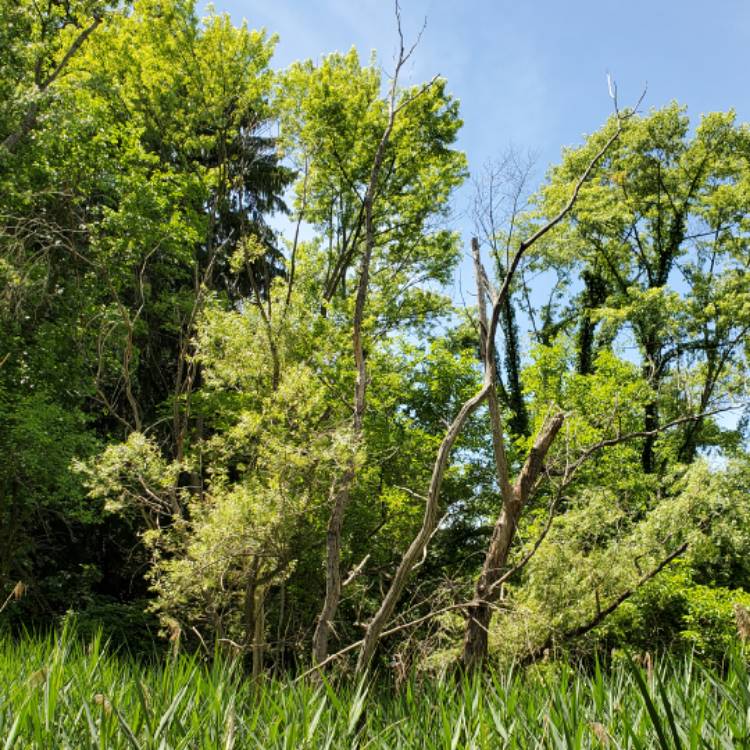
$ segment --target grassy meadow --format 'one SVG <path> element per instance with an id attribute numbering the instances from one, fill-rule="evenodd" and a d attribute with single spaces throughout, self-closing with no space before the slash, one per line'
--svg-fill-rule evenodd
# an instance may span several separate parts
<path id="1" fill-rule="evenodd" d="M 398 686 L 354 684 L 344 679 L 332 684 L 269 678 L 255 685 L 238 662 L 182 656 L 147 663 L 110 651 L 99 638 L 84 643 L 65 630 L 57 636 L 0 640 L 0 748 L 15 748 L 135 748 L 152 750 L 174 748 L 289 748 L 435 748 L 720 748 L 750 748 L 750 680 L 745 661 L 737 654 L 728 657 L 724 670 L 703 668 L 697 659 L 668 660 L 643 668 L 624 658 L 608 669 L 578 670 L 563 664 L 543 664 L 528 670 L 510 670 L 469 679 L 415 677 Z"/>

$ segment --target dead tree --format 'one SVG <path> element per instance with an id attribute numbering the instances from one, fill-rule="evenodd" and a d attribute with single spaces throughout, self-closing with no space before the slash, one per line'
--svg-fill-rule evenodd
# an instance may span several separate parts
<path id="1" fill-rule="evenodd" d="M 562 501 L 564 493 L 578 470 L 600 452 L 612 446 L 661 434 L 676 427 L 728 411 L 743 407 L 735 405 L 695 414 L 685 415 L 661 426 L 650 434 L 642 430 L 624 433 L 619 432 L 587 447 L 573 460 L 568 461 L 562 473 L 545 466 L 545 475 L 558 480 L 549 506 L 546 524 L 528 551 L 511 567 L 497 577 L 493 576 L 493 583 L 487 582 L 485 589 L 486 602 L 506 582 L 524 568 L 540 548 L 553 524 L 556 509 Z M 581 636 L 596 627 L 641 587 L 657 575 L 671 562 L 689 547 L 685 542 L 669 553 L 653 568 L 642 576 L 635 584 L 620 594 L 609 605 L 599 609 L 594 617 L 586 623 L 558 636 L 556 640 L 562 642 Z M 471 601 L 454 603 L 434 609 L 426 614 L 383 630 L 380 634 L 380 639 L 421 625 L 445 613 L 457 611 L 466 613 L 478 604 L 476 598 Z M 363 638 L 348 645 L 297 677 L 297 682 L 319 670 L 321 666 L 332 662 L 361 647 L 364 642 Z M 551 634 L 541 646 L 534 647 L 521 659 L 522 663 L 531 662 L 542 656 L 545 649 L 551 646 L 555 640 L 555 634 Z M 349 580 L 361 570 L 364 560 L 350 573 Z M 539 439 L 547 432 L 543 428 Z M 526 477 L 530 476 L 532 472 L 526 471 Z M 481 659 L 473 664 L 481 664 Z"/>
<path id="2" fill-rule="evenodd" d="M 398 602 L 415 567 L 425 554 L 430 540 L 436 531 L 439 520 L 440 494 L 451 451 L 467 420 L 496 388 L 495 339 L 502 310 L 516 272 L 526 252 L 564 219 L 573 208 L 581 188 L 605 154 L 620 136 L 624 121 L 633 115 L 632 111 L 617 115 L 613 132 L 591 160 L 578 179 L 568 200 L 555 216 L 518 245 L 507 266 L 499 291 L 491 291 L 491 310 L 486 322 L 486 333 L 482 333 L 481 359 L 484 373 L 481 389 L 465 402 L 447 429 L 438 449 L 426 498 L 422 524 L 399 564 L 379 608 L 367 626 L 358 657 L 357 672 L 362 673 L 368 669 L 380 638 L 391 618 Z M 542 463 L 535 458 L 543 449 L 545 454 L 562 422 L 560 417 L 560 424 L 554 427 L 556 420 L 546 426 L 537 441 L 541 440 L 536 455 L 533 448 L 519 478 L 528 494 L 536 479 Z M 490 290 L 486 274 L 479 263 L 477 267 L 478 286 Z M 493 439 L 497 458 L 503 438 L 502 427 Z M 516 514 L 512 507 L 508 513 Z M 505 492 L 512 496 L 505 485 Z"/>
<path id="3" fill-rule="evenodd" d="M 530 154 L 523 156 L 511 147 L 499 161 L 489 162 L 485 165 L 480 179 L 475 181 L 475 196 L 473 208 L 475 228 L 480 243 L 484 242 L 488 245 L 497 278 L 503 278 L 516 237 L 519 216 L 527 206 L 526 198 L 530 176 L 534 163 L 534 157 Z M 497 375 L 498 389 L 502 403 L 512 411 L 507 425 L 515 435 L 530 436 L 529 416 L 524 398 L 521 377 L 520 336 L 513 296 L 510 292 L 504 300 L 500 321 L 503 345 L 502 357 L 499 351 L 496 356 L 498 370 L 501 358 L 505 375 L 505 383 L 499 371 Z"/>

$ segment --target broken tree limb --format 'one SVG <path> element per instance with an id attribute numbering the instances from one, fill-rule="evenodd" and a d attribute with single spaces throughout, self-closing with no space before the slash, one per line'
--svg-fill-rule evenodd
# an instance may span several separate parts
<path id="1" fill-rule="evenodd" d="M 375 652 L 377 644 L 391 617 L 398 601 L 418 560 L 422 557 L 438 523 L 439 499 L 443 479 L 451 451 L 467 420 L 495 387 L 492 376 L 492 370 L 488 363 L 494 360 L 495 338 L 502 306 L 523 256 L 540 239 L 561 222 L 574 206 L 581 188 L 605 154 L 621 135 L 623 123 L 636 111 L 622 115 L 617 112 L 617 124 L 613 133 L 589 162 L 577 181 L 567 202 L 553 218 L 520 243 L 506 271 L 501 287 L 492 301 L 492 307 L 486 332 L 486 343 L 483 348 L 484 379 L 481 389 L 463 404 L 457 415 L 450 424 L 440 445 L 434 464 L 421 527 L 400 562 L 380 606 L 367 627 L 360 649 L 356 669 L 359 675 L 368 669 Z M 527 492 L 533 487 L 533 482 L 529 483 L 532 474 L 527 472 L 526 477 L 520 476 L 519 480 Z M 542 470 L 543 456 L 536 466 L 536 476 Z"/>
<path id="2" fill-rule="evenodd" d="M 564 422 L 564 415 L 559 412 L 546 420 L 530 451 L 514 485 L 509 500 L 505 502 L 495 527 L 475 589 L 475 602 L 469 607 L 463 647 L 462 662 L 467 669 L 473 668 L 485 660 L 488 652 L 488 632 L 492 611 L 490 606 L 497 596 L 499 589 L 495 584 L 500 578 L 505 567 L 521 514 L 531 495 L 541 473 L 546 456 Z"/>

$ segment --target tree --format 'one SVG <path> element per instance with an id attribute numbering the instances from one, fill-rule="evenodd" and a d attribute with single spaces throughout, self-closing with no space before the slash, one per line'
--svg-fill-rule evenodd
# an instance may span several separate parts
<path id="1" fill-rule="evenodd" d="M 628 332 L 635 340 L 647 379 L 657 396 L 644 409 L 644 429 L 651 432 L 660 425 L 662 410 L 667 421 L 686 408 L 702 413 L 730 384 L 742 360 L 742 344 L 748 331 L 744 300 L 747 291 L 744 277 L 747 264 L 747 174 L 748 129 L 735 123 L 734 113 L 706 115 L 691 137 L 685 112 L 674 104 L 630 122 L 618 144 L 598 167 L 597 178 L 585 187 L 565 227 L 564 236 L 547 253 L 547 264 L 576 271 L 584 279 L 578 343 L 579 370 L 590 370 L 597 326 L 602 332 L 602 344 Z M 578 170 L 603 137 L 595 133 L 584 147 L 567 152 L 540 195 L 539 211 L 546 214 L 561 199 Z M 701 440 L 714 440 L 704 419 L 685 425 L 677 450 L 680 460 L 688 462 L 696 457 Z M 642 461 L 646 473 L 665 469 L 671 458 L 657 455 L 656 436 L 644 439 Z"/>
<path id="2" fill-rule="evenodd" d="M 450 212 L 454 190 L 466 176 L 466 158 L 455 146 L 461 122 L 457 103 L 440 77 L 407 88 L 400 75 L 410 55 L 399 29 L 399 53 L 388 81 L 373 58 L 363 65 L 354 49 L 272 71 L 275 38 L 210 12 L 200 20 L 193 0 L 15 3 L 1 4 L 0 92 L 0 452 L 0 585 L 28 584 L 28 595 L 1 614 L 44 621 L 70 608 L 157 615 L 174 648 L 230 648 L 248 656 L 254 675 L 312 663 L 311 674 L 355 649 L 360 674 L 370 667 L 381 644 L 402 671 L 418 660 L 450 656 L 472 670 L 492 655 L 532 661 L 563 644 L 583 650 L 644 643 L 644 634 L 663 613 L 659 642 L 717 653 L 730 633 L 732 605 L 745 603 L 747 527 L 742 515 L 747 421 L 721 415 L 747 398 L 749 130 L 730 113 L 706 115 L 694 131 L 677 105 L 643 115 L 620 110 L 581 146 L 566 151 L 537 194 L 528 197 L 530 161 L 513 154 L 488 168 L 476 200 L 477 239 L 472 243 L 477 305 L 458 309 L 444 293 L 462 255 Z"/>
<path id="3" fill-rule="evenodd" d="M 445 93 L 443 81 L 434 80 L 421 87 L 400 91 L 398 85 L 399 72 L 414 50 L 405 48 L 399 24 L 400 49 L 387 97 L 380 97 L 380 76 L 373 66 L 361 69 L 356 52 L 326 57 L 318 70 L 311 63 L 294 65 L 283 83 L 282 138 L 304 175 L 298 187 L 298 214 L 318 227 L 328 241 L 327 260 L 321 291 L 324 314 L 344 303 L 351 318 L 352 347 L 356 373 L 352 412 L 352 428 L 356 443 L 362 447 L 368 382 L 367 352 L 375 346 L 373 338 L 414 322 L 423 326 L 435 303 L 418 285 L 428 280 L 443 280 L 456 255 L 453 235 L 433 228 L 429 224 L 443 213 L 451 191 L 463 175 L 464 157 L 449 149 L 459 124 L 455 105 Z M 335 487 L 327 534 L 326 594 L 313 639 L 313 659 L 321 663 L 327 658 L 329 634 L 338 608 L 341 589 L 341 543 L 344 518 L 356 478 L 354 456 Z M 352 287 L 346 292 L 353 271 Z"/>
<path id="4" fill-rule="evenodd" d="M 674 184 L 669 192 L 662 181 L 666 179 L 657 161 L 656 197 L 653 193 L 633 210 L 633 192 L 624 187 L 625 212 L 632 220 L 612 227 L 613 217 L 620 217 L 622 203 L 614 198 L 607 204 L 601 195 L 610 180 L 620 187 L 635 183 L 643 186 L 641 169 L 650 170 L 651 160 L 619 161 L 618 157 L 634 142 L 648 153 L 653 147 L 653 141 L 644 142 L 644 134 L 664 133 L 664 118 L 674 126 L 667 131 L 675 138 L 686 136 L 685 123 L 680 123 L 674 108 L 670 114 L 654 115 L 650 118 L 628 117 L 625 122 L 619 121 L 620 138 L 611 141 L 606 130 L 592 137 L 585 151 L 575 152 L 577 157 L 566 162 L 568 176 L 563 189 L 559 183 L 543 190 L 545 213 L 550 216 L 572 190 L 579 196 L 562 220 L 562 242 L 570 242 L 570 230 L 589 238 L 592 224 L 598 221 L 598 237 L 605 242 L 595 242 L 599 255 L 594 255 L 594 266 L 584 277 L 585 287 L 577 337 L 577 371 L 589 380 L 589 389 L 573 414 L 591 411 L 595 365 L 607 361 L 601 354 L 595 361 L 590 348 L 593 342 L 591 309 L 602 296 L 601 268 L 606 267 L 615 279 L 611 282 L 631 301 L 626 310 L 610 311 L 610 316 L 631 322 L 641 343 L 645 361 L 641 393 L 651 391 L 651 397 L 631 402 L 644 404 L 645 419 L 640 431 L 632 423 L 628 434 L 613 386 L 608 387 L 608 422 L 619 424 L 614 437 L 603 436 L 584 450 L 581 458 L 571 461 L 572 449 L 567 445 L 564 466 L 556 470 L 561 478 L 550 508 L 550 514 L 568 486 L 571 475 L 581 467 L 582 461 L 602 449 L 626 440 L 643 439 L 642 469 L 648 475 L 653 469 L 653 450 L 659 436 L 670 428 L 672 433 L 683 430 L 689 437 L 707 421 L 706 411 L 718 407 L 733 395 L 733 390 L 717 388 L 716 357 L 709 353 L 708 377 L 702 381 L 701 398 L 691 398 L 692 378 L 682 377 L 672 383 L 666 401 L 670 406 L 670 420 L 665 424 L 658 421 L 659 405 L 665 402 L 658 387 L 666 378 L 665 362 L 683 348 L 676 342 L 674 353 L 664 358 L 667 335 L 679 336 L 679 328 L 668 322 L 668 313 L 676 313 L 675 294 L 666 290 L 670 267 L 684 251 L 679 249 L 686 231 L 677 227 L 685 222 L 694 193 L 714 205 L 715 179 L 720 172 L 724 181 L 731 175 L 726 162 L 721 168 L 714 161 L 727 145 L 729 120 L 718 118 L 698 134 L 699 144 L 692 155 L 675 143 L 671 143 L 671 154 L 678 153 L 682 160 L 669 156 L 664 159 L 674 162 L 672 180 L 682 179 L 687 191 L 683 196 Z M 520 516 L 521 481 L 525 473 L 534 473 L 528 460 L 515 487 L 511 491 L 501 473 L 497 482 L 511 500 L 505 501 L 475 593 L 476 606 L 470 607 L 463 654 L 463 663 L 470 667 L 486 659 L 491 603 L 500 583 L 508 579 L 501 574 Z M 712 352 L 716 347 L 721 353 L 719 367 L 727 366 L 748 332 L 741 316 L 732 331 L 715 323 L 704 325 L 702 340 Z M 707 259 L 704 246 L 698 254 L 698 268 L 708 262 L 711 275 L 721 273 L 722 266 L 731 278 L 737 278 L 737 255 L 723 266 L 715 232 L 696 230 L 699 235 L 713 238 Z M 562 418 L 545 423 L 529 457 L 546 456 Z M 746 178 L 740 168 L 725 184 L 730 195 L 734 195 L 732 219 L 728 219 L 727 229 L 742 221 L 743 211 L 737 203 L 737 183 L 742 184 Z M 585 632 L 632 594 L 621 595 L 588 625 L 570 633 L 571 637 Z M 664 455 L 662 469 L 671 461 L 695 457 L 695 450 L 686 453 L 684 437 L 681 446 L 672 456 Z M 617 272 L 612 259 L 616 249 L 620 261 L 626 268 L 638 268 L 628 284 L 622 271 Z M 582 184 L 575 175 L 592 163 L 597 178 Z M 692 263 L 689 295 L 706 292 L 695 285 L 701 275 Z M 566 411 L 572 406 L 559 390 L 546 396 Z M 655 563 L 657 572 L 687 546 L 666 554 L 664 561 Z M 666 235 L 647 235 L 645 229 L 662 229 L 666 224 L 671 226 Z M 661 190 L 666 190 L 669 209 L 662 209 L 657 196 Z M 720 330 L 728 340 L 722 345 L 712 336 Z M 549 456 L 546 471 L 555 474 L 554 457 Z M 644 280 L 649 289 L 639 294 L 636 282 Z M 501 453 L 496 451 L 500 468 L 506 464 Z M 652 573 L 641 578 L 639 586 L 650 580 Z M 561 240 L 556 238 L 549 245 L 559 248 Z M 703 219 L 712 212 L 696 210 Z M 668 222 L 661 213 L 673 211 Z M 624 382 L 619 378 L 614 381 L 621 390 Z M 739 249 L 737 241 L 729 241 L 735 251 Z M 477 278 L 482 278 L 481 268 L 477 264 Z M 613 341 L 614 336 L 610 332 L 605 340 Z M 706 188 L 699 187 L 706 176 Z"/>
<path id="5" fill-rule="evenodd" d="M 34 117 L 29 127 L 17 125 L 24 116 L 9 97 L 6 133 L 24 133 L 0 154 L 3 187 L 0 272 L 3 277 L 3 386 L 6 425 L 28 423 L 24 431 L 5 430 L 8 451 L 20 459 L 2 478 L 7 512 L 24 520 L 25 533 L 15 535 L 7 554 L 20 562 L 25 548 L 38 564 L 23 567 L 24 579 L 54 578 L 39 551 L 46 546 L 52 559 L 85 529 L 92 546 L 85 564 L 72 554 L 73 571 L 85 565 L 89 579 L 101 577 L 101 565 L 116 568 L 104 580 L 116 582 L 108 591 L 128 590 L 129 565 L 142 570 L 143 559 L 129 552 L 140 529 L 137 521 L 102 515 L 100 506 L 79 515 L 77 506 L 88 506 L 80 480 L 70 468 L 74 456 L 84 460 L 107 444 L 147 430 L 167 457 L 183 460 L 196 423 L 191 419 L 191 399 L 201 375 L 192 350 L 199 312 L 212 292 L 236 301 L 254 282 L 263 293 L 279 270 L 265 217 L 284 206 L 280 196 L 292 173 L 279 165 L 273 140 L 262 135 L 269 121 L 272 77 L 268 67 L 274 43 L 262 33 L 233 27 L 226 17 L 210 16 L 200 24 L 190 1 L 163 3 L 139 2 L 131 12 L 104 13 L 105 4 L 52 3 L 38 20 L 32 7 L 7 8 L 11 32 L 39 34 L 39 43 L 23 48 L 19 39 L 6 49 L 50 82 L 33 95 Z M 54 443 L 60 454 L 48 479 L 61 490 L 59 505 L 19 488 L 29 481 L 28 468 L 45 459 L 44 429 L 54 436 L 58 424 L 67 438 Z M 241 243 L 240 232 L 261 238 L 264 252 L 227 283 L 229 260 Z M 19 67 L 16 87 L 32 86 L 33 74 Z M 195 479 L 177 473 L 171 496 Z M 45 414 L 47 427 L 31 424 Z"/>
<path id="6" fill-rule="evenodd" d="M 357 670 L 363 673 L 369 666 L 379 639 L 418 560 L 423 554 L 437 527 L 438 521 L 438 502 L 450 453 L 466 421 L 488 397 L 489 398 L 496 466 L 499 474 L 504 503 L 511 503 L 503 442 L 503 435 L 496 403 L 495 337 L 503 304 L 518 266 L 526 252 L 564 219 L 575 203 L 582 186 L 598 162 L 620 135 L 620 118 L 604 144 L 587 165 L 576 183 L 568 200 L 559 211 L 557 215 L 519 243 L 511 259 L 499 290 L 492 294 L 492 308 L 489 316 L 480 315 L 481 360 L 484 373 L 481 389 L 465 402 L 448 427 L 438 450 L 426 499 L 423 523 L 401 560 L 378 610 L 368 625 L 358 656 Z M 563 420 L 556 415 L 545 432 L 550 434 L 531 450 L 526 470 L 522 472 L 520 487 L 531 489 L 535 482 L 546 452 Z M 488 284 L 487 277 L 478 260 L 478 246 L 475 244 L 475 262 L 481 309 Z M 481 331 L 482 319 L 486 320 L 485 331 Z M 512 498 L 522 503 L 523 497 Z M 491 544 L 490 555 L 495 555 Z"/>

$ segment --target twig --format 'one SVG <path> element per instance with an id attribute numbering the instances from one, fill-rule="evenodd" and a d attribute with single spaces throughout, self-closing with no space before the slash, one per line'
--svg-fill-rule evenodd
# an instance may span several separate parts
<path id="1" fill-rule="evenodd" d="M 371 556 L 369 552 L 350 572 L 342 583 L 341 586 L 342 589 L 349 585 L 362 571 Z"/>
<path id="2" fill-rule="evenodd" d="M 0 614 L 4 611 L 8 605 L 12 600 L 18 601 L 24 594 L 26 590 L 26 586 L 22 581 L 18 581 L 13 588 L 6 599 L 0 607 Z"/>

